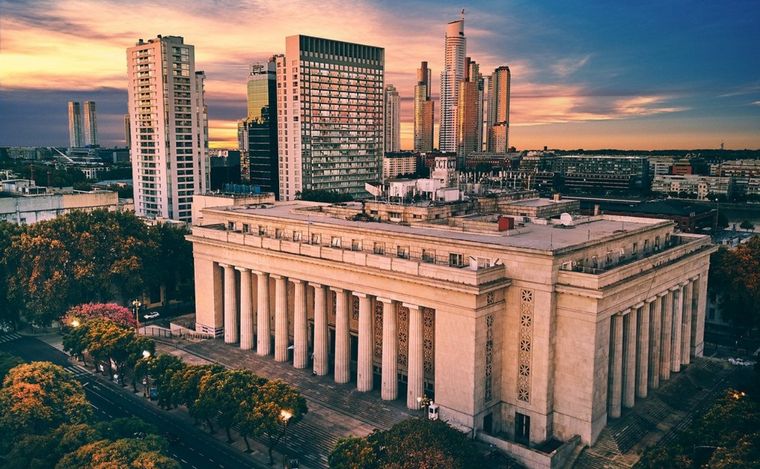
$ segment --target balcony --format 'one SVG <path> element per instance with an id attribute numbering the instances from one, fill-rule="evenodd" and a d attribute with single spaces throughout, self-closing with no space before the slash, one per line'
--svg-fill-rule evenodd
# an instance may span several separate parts
<path id="1" fill-rule="evenodd" d="M 502 282 L 508 284 L 505 265 L 497 265 L 472 269 L 467 266 L 461 267 L 425 262 L 420 259 L 406 259 L 387 254 L 377 254 L 366 251 L 355 251 L 348 248 L 340 248 L 327 245 L 273 238 L 262 235 L 226 229 L 223 224 L 203 226 L 194 226 L 191 233 L 194 238 L 217 241 L 290 254 L 321 259 L 418 277 L 476 287 Z"/>

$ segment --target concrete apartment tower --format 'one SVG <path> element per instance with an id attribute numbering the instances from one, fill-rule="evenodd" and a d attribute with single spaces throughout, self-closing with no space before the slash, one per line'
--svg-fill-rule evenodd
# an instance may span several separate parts
<path id="1" fill-rule="evenodd" d="M 94 101 L 85 101 L 83 104 L 83 117 L 84 139 L 85 146 L 98 146 L 96 111 L 96 106 Z"/>
<path id="2" fill-rule="evenodd" d="M 419 152 L 428 152 L 433 150 L 434 139 L 433 135 L 434 131 L 434 103 L 430 97 L 431 85 L 431 71 L 428 67 L 427 61 L 423 61 L 420 68 L 417 71 L 417 83 L 414 89 L 414 151 Z"/>
<path id="3" fill-rule="evenodd" d="M 247 85 L 247 118 L 238 123 L 238 139 L 239 149 L 245 152 L 241 157 L 242 179 L 252 185 L 259 186 L 263 192 L 271 192 L 278 196 L 279 192 L 277 124 L 277 95 L 275 65 L 276 57 L 272 56 L 267 62 L 252 65 Z"/>
<path id="4" fill-rule="evenodd" d="M 147 41 L 139 40 L 136 45 L 127 49 L 128 77 L 128 99 L 131 139 L 130 155 L 133 169 L 135 211 L 137 215 L 152 218 L 164 218 L 190 222 L 193 194 L 207 192 L 209 176 L 207 151 L 208 147 L 207 110 L 204 101 L 204 73 L 195 70 L 194 46 L 184 43 L 182 36 L 158 36 Z"/>
<path id="5" fill-rule="evenodd" d="M 365 183 L 381 179 L 384 130 L 384 48 L 300 35 L 286 37 L 286 54 L 277 58 L 277 86 L 278 107 L 279 131 L 279 158 L 280 200 L 293 200 L 299 192 L 306 190 L 331 190 L 358 196 L 366 196 Z"/>
<path id="6" fill-rule="evenodd" d="M 445 51 L 444 68 L 441 74 L 440 108 L 439 149 L 445 152 L 457 152 L 457 120 L 458 114 L 457 107 L 460 83 L 465 77 L 466 41 L 464 33 L 464 18 L 448 23 L 445 35 Z"/>
<path id="7" fill-rule="evenodd" d="M 385 87 L 385 124 L 384 141 L 385 143 L 384 152 L 400 152 L 400 96 L 395 86 L 390 84 Z"/>
<path id="8" fill-rule="evenodd" d="M 488 89 L 489 102 L 488 107 L 488 152 L 504 153 L 508 151 L 509 147 L 509 130 L 510 96 L 511 76 L 510 69 L 506 66 L 501 66 L 494 71 L 490 79 Z"/>
<path id="9" fill-rule="evenodd" d="M 466 71 L 464 79 L 460 84 L 457 108 L 458 113 L 457 120 L 457 152 L 459 159 L 460 167 L 463 167 L 465 157 L 471 153 L 480 151 L 482 147 L 482 109 L 483 81 L 480 75 L 478 64 L 467 57 L 466 62 Z"/>
<path id="10" fill-rule="evenodd" d="M 125 114 L 124 117 L 125 142 L 125 146 L 128 148 L 132 147 L 131 146 L 131 130 L 130 119 L 129 114 Z"/>
<path id="11" fill-rule="evenodd" d="M 68 108 L 69 132 L 69 148 L 79 148 L 84 147 L 84 139 L 81 106 L 79 102 L 73 101 L 68 101 Z"/>

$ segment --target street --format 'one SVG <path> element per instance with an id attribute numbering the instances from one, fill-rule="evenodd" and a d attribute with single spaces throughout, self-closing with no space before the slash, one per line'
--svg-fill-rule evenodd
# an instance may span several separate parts
<path id="1" fill-rule="evenodd" d="M 248 467 L 265 468 L 271 467 L 259 463 L 243 453 L 228 447 L 203 431 L 157 408 L 143 398 L 130 392 L 129 388 L 120 390 L 98 380 L 89 371 L 78 365 L 71 365 L 66 354 L 35 338 L 22 336 L 4 341 L 0 337 L 0 350 L 18 356 L 26 361 L 49 361 L 63 367 L 73 374 L 85 387 L 87 397 L 93 406 L 97 417 L 104 420 L 134 416 L 154 425 L 170 442 L 167 452 L 185 468 L 199 469 L 212 468 L 244 468 Z"/>

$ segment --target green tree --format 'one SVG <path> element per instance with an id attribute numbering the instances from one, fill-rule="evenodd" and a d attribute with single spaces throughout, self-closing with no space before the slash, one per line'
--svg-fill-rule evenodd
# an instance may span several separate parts
<path id="1" fill-rule="evenodd" d="M 241 433 L 248 435 L 263 435 L 267 437 L 267 445 L 270 464 L 273 464 L 273 458 L 272 451 L 285 435 L 288 427 L 300 421 L 308 411 L 306 401 L 295 388 L 280 380 L 272 380 L 259 385 L 257 392 L 246 395 L 239 403 L 239 408 L 237 420 L 241 428 Z"/>
<path id="2" fill-rule="evenodd" d="M 194 409 L 199 418 L 204 419 L 209 425 L 212 432 L 211 417 L 215 418 L 216 422 L 225 430 L 229 441 L 233 441 L 229 429 L 240 420 L 239 416 L 242 404 L 249 397 L 257 393 L 264 381 L 248 370 L 226 370 L 222 372 L 204 376 L 200 381 L 198 397 L 194 405 Z"/>
<path id="3" fill-rule="evenodd" d="M 740 228 L 744 230 L 754 230 L 754 224 L 748 220 L 743 220 L 740 225 Z"/>
<path id="4" fill-rule="evenodd" d="M 365 438 L 348 437 L 339 439 L 335 447 L 329 456 L 328 461 L 330 469 L 374 469 L 380 467 L 378 455 L 376 454 L 374 446 Z"/>
<path id="5" fill-rule="evenodd" d="M 196 402 L 199 396 L 201 381 L 207 376 L 223 372 L 225 368 L 218 365 L 189 365 L 182 369 L 174 372 L 171 386 L 176 389 L 176 393 L 178 397 L 178 402 L 186 406 L 190 414 L 198 421 L 194 408 Z"/>
<path id="6" fill-rule="evenodd" d="M 716 469 L 750 469 L 757 468 L 760 461 L 760 430 L 755 432 L 741 436 L 735 446 L 718 448 L 714 453 L 707 466 Z"/>
<path id="7" fill-rule="evenodd" d="M 733 250 L 729 250 L 723 247 L 711 256 L 711 264 L 709 281 L 711 291 L 721 293 L 718 297 L 723 314 L 734 326 L 749 330 L 760 325 L 760 237 L 754 236 L 750 241 Z"/>
<path id="8" fill-rule="evenodd" d="M 5 378 L 3 386 L 0 390 L 0 430 L 5 435 L 15 435 L 24 433 L 41 434 L 61 424 L 87 422 L 91 416 L 91 409 L 80 384 L 60 366 L 47 362 L 36 362 L 20 365 L 12 369 Z"/>
<path id="9" fill-rule="evenodd" d="M 12 270 L 8 267 L 12 258 L 15 258 L 16 253 L 10 250 L 14 238 L 20 235 L 22 228 L 17 225 L 9 223 L 5 221 L 0 221 L 0 323 L 16 325 L 19 319 L 19 304 L 9 294 L 9 282 Z"/>
<path id="10" fill-rule="evenodd" d="M 148 376 L 151 380 L 152 384 L 156 387 L 159 405 L 164 408 L 170 408 L 180 403 L 175 393 L 175 388 L 171 385 L 174 379 L 174 375 L 184 369 L 187 366 L 178 357 L 168 354 L 160 354 L 157 356 L 152 355 L 147 358 L 142 358 L 136 362 L 134 373 L 137 379 L 144 376 Z"/>
<path id="11" fill-rule="evenodd" d="M 9 469 L 44 469 L 55 467 L 56 463 L 66 454 L 99 438 L 99 432 L 88 424 L 63 424 L 51 432 L 41 435 L 22 435 L 11 448 L 9 452 L 3 459 L 3 466 Z"/>
<path id="12" fill-rule="evenodd" d="M 166 293 L 165 302 L 173 299 L 175 292 L 179 292 L 181 298 L 186 300 L 192 297 L 194 269 L 192 249 L 192 244 L 184 238 L 188 233 L 184 227 L 166 223 L 160 223 L 150 228 L 150 235 L 155 251 L 149 260 L 149 270 L 152 274 L 148 277 L 146 287 L 153 290 L 163 287 Z"/>
<path id="13" fill-rule="evenodd" d="M 150 435 L 142 439 L 128 438 L 111 441 L 103 439 L 89 443 L 66 455 L 58 463 L 55 469 L 62 469 L 86 467 L 109 468 L 177 469 L 181 466 L 174 460 L 163 455 L 166 444 L 160 437 Z"/>

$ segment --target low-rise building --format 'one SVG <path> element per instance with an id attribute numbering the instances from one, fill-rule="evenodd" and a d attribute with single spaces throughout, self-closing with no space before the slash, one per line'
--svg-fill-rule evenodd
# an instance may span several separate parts
<path id="1" fill-rule="evenodd" d="M 735 182 L 733 177 L 702 176 L 696 175 L 665 175 L 655 177 L 652 183 L 652 192 L 682 196 L 691 196 L 699 200 L 706 200 L 713 196 L 724 196 L 729 199 L 734 193 Z"/>
<path id="2" fill-rule="evenodd" d="M 383 181 L 403 175 L 415 174 L 417 171 L 417 163 L 419 156 L 419 154 L 415 152 L 386 152 L 383 158 L 383 172 L 382 170 Z"/>
<path id="3" fill-rule="evenodd" d="M 76 210 L 89 211 L 101 209 L 115 211 L 123 209 L 116 192 L 99 190 L 86 192 L 82 191 L 73 191 L 65 193 L 56 193 L 48 192 L 46 188 L 34 185 L 34 181 L 24 180 L 2 181 L 2 192 L 0 192 L 0 220 L 20 225 L 31 224 L 41 221 L 53 219 L 57 217 Z"/>

